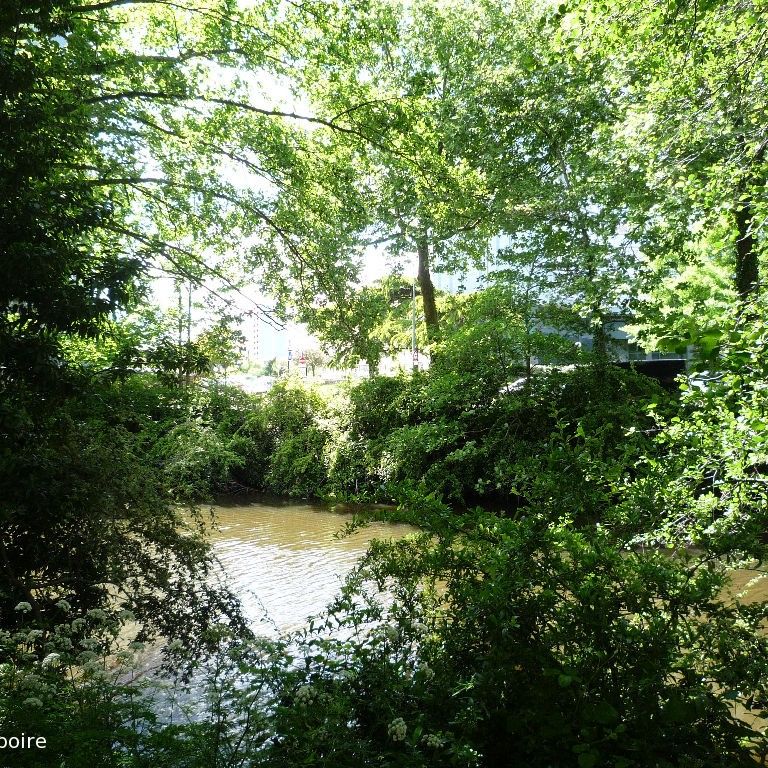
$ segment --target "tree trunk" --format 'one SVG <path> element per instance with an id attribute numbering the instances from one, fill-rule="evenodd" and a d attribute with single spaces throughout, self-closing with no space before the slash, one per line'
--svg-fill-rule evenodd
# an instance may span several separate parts
<path id="1" fill-rule="evenodd" d="M 429 260 L 429 242 L 426 232 L 419 236 L 416 243 L 418 258 L 418 280 L 421 292 L 428 341 L 435 341 L 439 336 L 439 316 L 436 305 L 434 286 L 431 279 Z"/>
<path id="2" fill-rule="evenodd" d="M 597 365 L 606 365 L 608 358 L 608 334 L 606 331 L 604 314 L 599 311 L 596 313 L 598 320 L 597 324 L 593 324 L 593 353 L 596 359 Z"/>
<path id="3" fill-rule="evenodd" d="M 753 233 L 754 213 L 753 200 L 751 194 L 740 199 L 734 215 L 737 228 L 735 285 L 741 301 L 745 301 L 757 296 L 759 285 L 759 269 L 756 238 Z"/>
<path id="4" fill-rule="evenodd" d="M 737 230 L 736 249 L 736 266 L 734 282 L 741 301 L 745 302 L 758 296 L 760 274 L 757 239 L 755 235 L 755 187 L 764 184 L 762 168 L 768 146 L 768 138 L 764 138 L 747 165 L 745 174 L 738 185 L 736 191 L 734 218 Z M 746 140 L 743 136 L 741 142 L 744 152 L 748 151 Z M 741 129 L 741 119 L 736 123 Z"/>

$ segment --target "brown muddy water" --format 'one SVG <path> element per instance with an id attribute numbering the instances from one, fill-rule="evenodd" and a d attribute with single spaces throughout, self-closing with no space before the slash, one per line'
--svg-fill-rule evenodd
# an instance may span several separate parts
<path id="1" fill-rule="evenodd" d="M 240 597 L 244 612 L 256 633 L 275 637 L 304 627 L 309 617 L 321 613 L 338 593 L 343 581 L 366 551 L 371 539 L 399 539 L 417 530 L 410 525 L 375 522 L 346 536 L 338 536 L 357 511 L 365 511 L 365 507 L 346 505 L 329 505 L 262 497 L 257 499 L 221 498 L 214 508 L 215 524 L 209 535 L 213 548 L 231 588 Z M 747 602 L 768 600 L 768 574 L 761 570 L 739 570 L 733 572 L 729 596 Z M 761 730 L 764 724 L 736 703 L 734 712 L 752 727 Z M 158 699 L 158 714 L 167 709 L 170 720 L 181 699 L 174 703 Z M 143 669 L 155 668 L 159 658 L 156 650 Z M 186 698 L 193 701 L 200 693 L 190 692 Z"/>
<path id="2" fill-rule="evenodd" d="M 338 535 L 353 518 L 355 513 L 372 508 L 358 505 L 333 505 L 262 497 L 252 498 L 219 498 L 212 510 L 215 523 L 208 536 L 227 583 L 240 600 L 244 614 L 256 634 L 276 638 L 306 626 L 309 618 L 320 614 L 337 595 L 346 577 L 365 553 L 372 539 L 399 539 L 417 530 L 410 525 L 378 522 L 370 524 L 346 536 Z M 166 672 L 161 666 L 161 647 L 159 643 L 144 651 L 137 669 L 131 671 L 130 680 L 150 676 L 161 682 L 152 695 L 152 709 L 163 722 L 172 723 L 183 717 L 195 720 L 204 717 L 206 710 L 206 667 L 194 673 L 187 686 L 178 686 L 165 679 Z"/>
<path id="3" fill-rule="evenodd" d="M 401 538 L 417 530 L 409 525 L 380 522 L 372 523 L 348 536 L 337 536 L 356 512 L 371 508 L 357 505 L 335 505 L 262 497 L 254 499 L 220 498 L 214 508 L 216 524 L 210 534 L 211 543 L 233 590 L 240 597 L 245 613 L 258 633 L 288 632 L 302 626 L 307 618 L 322 611 L 337 593 L 344 579 L 365 552 L 371 539 Z M 746 602 L 768 600 L 768 573 L 761 569 L 749 570 L 732 571 L 730 596 Z"/>
<path id="4" fill-rule="evenodd" d="M 320 613 L 337 594 L 345 578 L 365 552 L 371 539 L 402 538 L 416 529 L 408 525 L 377 522 L 344 537 L 336 536 L 362 507 L 343 505 L 330 506 L 317 503 L 262 499 L 253 502 L 225 499 L 215 505 L 216 525 L 210 536 L 211 543 L 233 590 L 241 599 L 244 611 L 255 632 L 271 635 L 299 629 L 309 616 Z"/>

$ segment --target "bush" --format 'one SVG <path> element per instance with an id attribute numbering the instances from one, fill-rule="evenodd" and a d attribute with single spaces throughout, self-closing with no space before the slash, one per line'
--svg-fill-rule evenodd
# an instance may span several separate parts
<path id="1" fill-rule="evenodd" d="M 248 411 L 242 423 L 232 435 L 229 445 L 231 450 L 239 456 L 240 462 L 232 467 L 232 476 L 234 480 L 247 487 L 263 491 L 267 490 L 268 484 L 267 477 L 269 470 L 271 458 L 275 449 L 275 439 L 265 412 L 255 402 L 253 407 Z"/>
<path id="2" fill-rule="evenodd" d="M 162 465 L 164 484 L 174 499 L 195 501 L 205 498 L 214 490 L 225 486 L 237 467 L 242 466 L 243 458 L 234 450 L 230 442 L 212 427 L 198 421 L 188 420 L 174 426 L 156 442 L 150 457 Z"/>
<path id="3" fill-rule="evenodd" d="M 93 609 L 114 613 L 122 608 L 130 609 L 145 634 L 184 637 L 191 647 L 202 647 L 205 629 L 224 621 L 242 626 L 234 597 L 226 590 L 215 586 L 207 580 L 212 564 L 201 520 L 191 510 L 188 516 L 172 504 L 161 474 L 147 461 L 145 436 L 117 424 L 116 412 L 124 405 L 110 385 L 105 385 L 77 402 L 67 402 L 49 410 L 27 411 L 27 418 L 20 418 L 22 411 L 17 401 L 12 432 L 7 421 L 0 428 L 9 438 L 0 468 L 0 517 L 3 521 L 3 567 L 0 571 L 0 628 L 13 631 L 24 618 L 14 607 L 28 602 L 40 642 L 61 622 L 60 600 L 65 599 L 80 616 Z"/>
<path id="4" fill-rule="evenodd" d="M 325 449 L 328 438 L 326 433 L 315 427 L 310 427 L 298 434 L 285 435 L 277 444 L 277 448 L 271 456 L 269 470 L 266 477 L 266 483 L 269 490 L 274 493 L 301 497 L 317 496 L 327 481 L 327 475 L 325 457 Z"/>
<path id="5" fill-rule="evenodd" d="M 628 551 L 603 529 L 580 532 L 534 512 L 515 521 L 482 512 L 459 515 L 432 503 L 431 507 L 411 510 L 428 531 L 411 539 L 374 545 L 328 616 L 315 622 L 298 646 L 303 662 L 283 677 L 266 766 L 334 764 L 340 768 L 371 764 L 404 766 L 567 767 L 677 768 L 753 766 L 750 750 L 766 746 L 761 736 L 735 717 L 730 703 L 747 691 L 765 691 L 768 641 L 759 629 L 766 609 L 721 599 L 727 572 L 704 556 Z M 370 585 L 391 595 L 382 602 Z"/>
<path id="6" fill-rule="evenodd" d="M 262 403 L 266 419 L 274 436 L 278 440 L 287 435 L 297 435 L 312 427 L 326 415 L 327 408 L 321 397 L 314 391 L 305 389 L 299 384 L 289 380 L 285 382 L 280 382 L 271 388 L 263 399 Z"/>
<path id="7" fill-rule="evenodd" d="M 338 478 L 345 493 L 353 486 L 382 498 L 383 484 L 421 484 L 456 504 L 492 502 L 514 508 L 534 502 L 546 502 L 545 494 L 556 477 L 569 473 L 569 508 L 582 519 L 596 519 L 597 507 L 586 507 L 578 500 L 591 498 L 584 486 L 598 483 L 610 497 L 614 484 L 649 444 L 648 430 L 654 423 L 647 412 L 649 404 L 656 401 L 658 407 L 672 399 L 652 380 L 614 367 L 588 367 L 536 376 L 524 387 L 509 392 L 504 389 L 478 397 L 475 389 L 457 386 L 457 373 L 444 370 L 444 359 L 432 370 L 413 379 L 374 379 L 356 386 L 350 391 L 350 406 L 344 418 L 347 436 L 335 459 L 354 471 L 347 481 L 342 468 L 331 470 L 331 478 Z"/>
<path id="8" fill-rule="evenodd" d="M 378 376 L 359 383 L 349 390 L 349 408 L 344 421 L 344 426 L 353 438 L 372 440 L 384 438 L 400 427 L 416 424 L 420 418 L 420 378 L 410 379 L 403 376 L 393 377 Z"/>

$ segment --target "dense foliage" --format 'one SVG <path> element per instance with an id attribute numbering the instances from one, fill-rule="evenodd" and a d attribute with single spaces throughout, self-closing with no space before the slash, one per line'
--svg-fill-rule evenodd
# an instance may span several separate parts
<path id="1" fill-rule="evenodd" d="M 323 2 L 111 0 L 7 0 L 0 9 L 0 518 L 0 737 L 33 733 L 50 739 L 48 751 L 13 752 L 17 765 L 192 768 L 318 766 L 668 768 L 747 766 L 768 755 L 768 602 L 731 590 L 732 568 L 765 578 L 768 496 L 767 307 L 759 289 L 765 272 L 767 15 L 761 3 L 654 0 L 548 2 L 345 0 Z M 399 504 L 378 514 L 414 522 L 421 532 L 395 544 L 375 543 L 330 608 L 297 634 L 270 643 L 251 637 L 205 543 L 207 517 L 197 506 L 223 490 Z M 260 397 L 221 385 L 215 374 L 236 360 L 235 297 L 274 326 L 293 314 L 318 334 L 337 363 L 367 362 L 372 378 L 326 398 L 288 378 Z M 611 364 L 610 324 L 630 319 L 649 348 L 683 350 L 695 359 L 675 393 Z M 383 355 L 411 346 L 410 325 L 430 370 L 389 378 L 374 375 Z M 432 272 L 487 268 L 482 288 L 465 297 L 440 294 Z M 180 305 L 172 320 L 148 307 L 151 277 L 172 274 Z M 193 335 L 192 294 L 205 288 L 228 308 L 211 327 Z M 142 679 L 140 652 L 159 637 L 172 684 Z M 383 247 L 394 273 L 365 286 L 361 276 Z M 242 292 L 247 276 L 272 293 L 273 310 Z M 205 702 L 187 718 L 179 675 L 193 675 L 189 698 Z M 413 257 L 418 289 L 402 274 Z M 575 341 L 590 333 L 592 355 Z"/>
<path id="2" fill-rule="evenodd" d="M 68 1 L 37 5 L 20 2 L 5 4 L 0 15 L 1 176 L 0 254 L 6 275 L 0 294 L 0 628 L 11 631 L 30 621 L 15 606 L 28 604 L 37 634 L 33 647 L 42 648 L 62 621 L 61 600 L 82 620 L 90 610 L 132 611 L 138 637 L 162 635 L 202 649 L 208 629 L 222 622 L 239 622 L 234 598 L 210 579 L 212 565 L 199 523 L 177 510 L 147 460 L 133 426 L 135 418 L 115 379 L 122 374 L 113 359 L 103 368 L 68 354 L 68 342 L 98 344 L 110 337 L 110 318 L 134 304 L 142 294 L 141 272 L 151 253 L 137 251 L 136 238 L 124 236 L 136 214 L 130 198 L 105 179 L 138 164 L 131 144 L 120 141 L 121 111 L 104 106 L 112 103 L 110 89 L 119 89 L 125 63 L 115 56 L 117 31 L 87 15 L 90 8 Z M 104 13 L 90 7 L 101 21 Z"/>
<path id="3" fill-rule="evenodd" d="M 232 642 L 222 635 L 219 660 L 207 671 L 209 708 L 196 723 L 170 727 L 152 714 L 168 694 L 121 683 L 98 658 L 73 656 L 65 640 L 106 631 L 103 615 L 91 610 L 87 626 L 66 619 L 73 607 L 61 604 L 62 623 L 38 650 L 27 634 L 34 617 L 21 606 L 17 634 L 6 638 L 44 673 L 25 677 L 24 667 L 5 667 L 6 722 L 37 726 L 70 752 L 73 766 L 85 743 L 103 755 L 103 765 L 227 765 L 234 759 L 253 765 L 358 765 L 375 760 L 406 766 L 503 766 L 511 760 L 542 766 L 748 766 L 766 747 L 759 732 L 745 723 L 744 708 L 759 717 L 768 703 L 766 605 L 729 594 L 729 564 L 753 565 L 764 556 L 764 500 L 756 447 L 744 441 L 744 426 L 763 412 L 762 364 L 736 343 L 727 357 L 739 370 L 683 393 L 681 409 L 637 376 L 585 368 L 532 382 L 529 393 L 505 393 L 504 419 L 521 415 L 515 485 L 525 503 L 505 506 L 506 513 L 450 508 L 437 498 L 435 478 L 389 485 L 402 499 L 399 515 L 423 527 L 422 535 L 373 546 L 330 610 L 296 635 L 276 644 Z M 209 457 L 209 464 L 188 463 L 189 475 L 215 484 L 222 447 L 198 436 L 209 429 L 236 457 L 229 470 L 237 475 L 247 465 L 267 486 L 277 470 L 295 493 L 311 488 L 317 477 L 299 473 L 318 461 L 312 434 L 322 443 L 341 440 L 347 450 L 413 428 L 450 430 L 449 413 L 464 417 L 453 397 L 431 427 L 417 400 L 405 400 L 405 380 L 378 378 L 352 389 L 344 420 L 356 431 L 341 438 L 335 428 L 318 421 L 318 396 L 283 385 L 261 400 L 225 390 L 186 398 L 187 424 L 197 424 L 197 443 L 183 455 Z M 60 664 L 90 664 L 88 676 L 61 696 Z M 68 743 L 54 721 L 29 719 L 41 711 L 52 712 L 83 734 Z M 161 436 L 155 460 L 175 478 L 177 468 Z M 275 448 L 248 461 L 237 445 L 261 446 L 271 438 Z M 437 387 L 442 374 L 436 371 L 408 383 Z M 551 412 L 543 406 L 554 396 L 560 407 Z M 113 739 L 96 747 L 100 731 Z M 99 706 L 98 724 L 85 724 Z M 414 424 L 402 426 L 403 413 L 409 413 Z M 722 489 L 713 496 L 706 478 Z M 650 413 L 642 430 L 643 403 Z M 33 702 L 18 710 L 20 696 Z M 178 485 L 196 493 L 204 486 Z"/>

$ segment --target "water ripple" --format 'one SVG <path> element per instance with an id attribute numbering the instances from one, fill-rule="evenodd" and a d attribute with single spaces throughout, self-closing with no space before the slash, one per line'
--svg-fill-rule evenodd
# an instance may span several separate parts
<path id="1" fill-rule="evenodd" d="M 286 632 L 302 626 L 307 617 L 322 611 L 338 592 L 343 580 L 366 550 L 369 541 L 374 538 L 400 538 L 413 530 L 411 526 L 377 523 L 339 540 L 335 535 L 350 520 L 350 516 L 319 505 L 256 502 L 246 505 L 221 505 L 216 508 L 217 526 L 211 537 L 214 550 L 234 590 L 241 598 L 246 615 L 258 631 Z"/>

